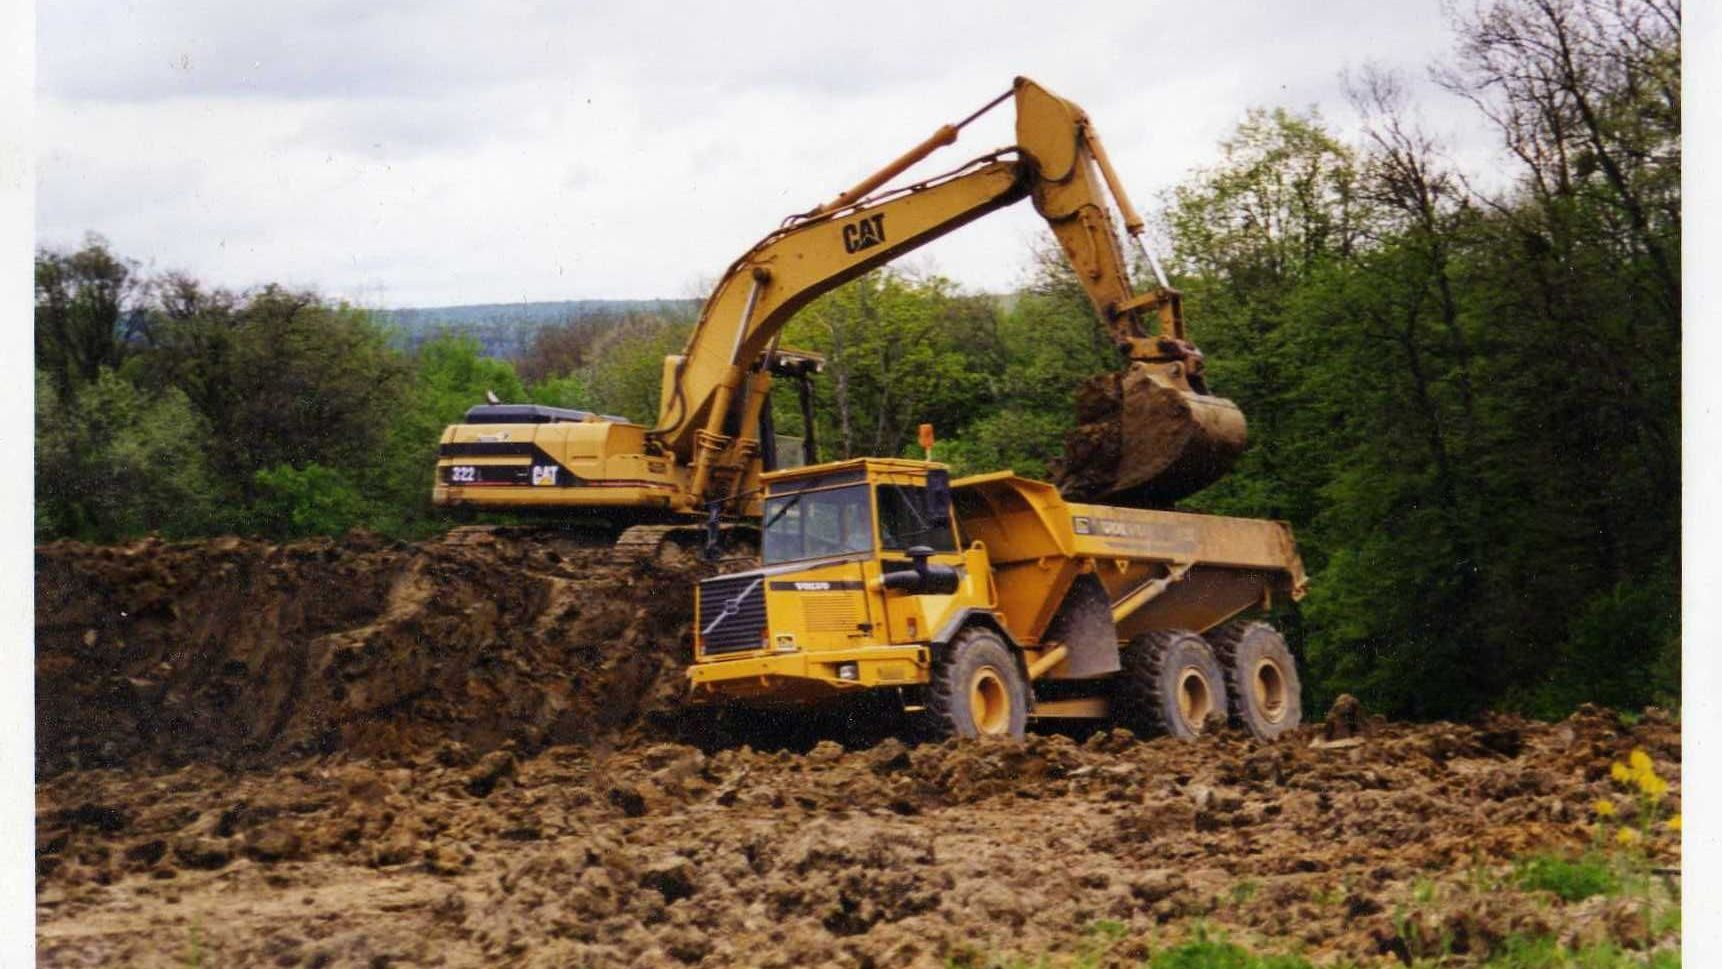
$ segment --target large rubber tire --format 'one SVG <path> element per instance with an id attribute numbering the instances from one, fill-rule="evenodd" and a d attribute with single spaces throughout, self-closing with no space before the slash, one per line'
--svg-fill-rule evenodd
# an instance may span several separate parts
<path id="1" fill-rule="evenodd" d="M 1208 638 L 1225 672 L 1229 694 L 1232 698 L 1232 721 L 1245 727 L 1258 739 L 1269 742 L 1301 724 L 1301 684 L 1295 660 L 1280 633 L 1267 623 L 1256 621 L 1233 621 L 1211 632 Z"/>
<path id="2" fill-rule="evenodd" d="M 1028 687 L 1012 652 L 997 633 L 983 627 L 970 627 L 959 633 L 935 659 L 928 688 L 926 718 L 928 731 L 934 738 L 996 736 L 1021 739 L 1025 733 L 1028 709 Z"/>
<path id="3" fill-rule="evenodd" d="M 1142 736 L 1164 734 L 1189 741 L 1199 735 L 1210 717 L 1227 718 L 1229 708 L 1223 672 L 1208 643 L 1196 633 L 1180 630 L 1146 632 L 1133 640 L 1120 655 L 1122 671 L 1113 682 L 1112 703 L 1115 721 Z"/>

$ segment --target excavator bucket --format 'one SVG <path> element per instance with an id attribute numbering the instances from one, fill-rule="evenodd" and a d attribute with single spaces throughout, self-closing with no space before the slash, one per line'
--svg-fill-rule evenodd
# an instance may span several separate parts
<path id="1" fill-rule="evenodd" d="M 1148 365 L 1134 364 L 1127 371 L 1096 376 L 1076 391 L 1077 427 L 1066 436 L 1064 460 L 1055 466 L 1055 478 L 1063 494 L 1072 500 L 1138 507 L 1165 507 L 1202 489 L 1227 473 L 1243 449 L 1247 438 L 1243 414 L 1231 400 L 1181 390 Z"/>

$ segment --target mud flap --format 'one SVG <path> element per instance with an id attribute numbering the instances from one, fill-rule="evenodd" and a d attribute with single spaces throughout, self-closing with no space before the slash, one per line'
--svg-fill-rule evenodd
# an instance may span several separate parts
<path id="1" fill-rule="evenodd" d="M 1077 577 L 1044 634 L 1043 641 L 1064 644 L 1068 649 L 1067 657 L 1048 675 L 1057 679 L 1088 679 L 1112 674 L 1121 670 L 1116 627 L 1112 617 L 1110 599 L 1098 577 L 1092 574 L 1084 574 Z"/>

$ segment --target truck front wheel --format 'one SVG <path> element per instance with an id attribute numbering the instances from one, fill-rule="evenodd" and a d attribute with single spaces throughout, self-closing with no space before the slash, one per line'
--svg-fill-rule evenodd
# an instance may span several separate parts
<path id="1" fill-rule="evenodd" d="M 1210 718 L 1227 719 L 1229 708 L 1223 672 L 1207 642 L 1191 631 L 1163 630 L 1138 635 L 1120 654 L 1122 670 L 1113 681 L 1113 707 L 1116 720 L 1140 735 L 1164 733 L 1185 740 L 1195 739 Z"/>
<path id="2" fill-rule="evenodd" d="M 936 737 L 1006 736 L 1021 740 L 1026 730 L 1028 689 L 1012 653 L 996 633 L 981 627 L 971 627 L 958 634 L 935 661 L 928 687 L 927 714 L 931 731 Z"/>

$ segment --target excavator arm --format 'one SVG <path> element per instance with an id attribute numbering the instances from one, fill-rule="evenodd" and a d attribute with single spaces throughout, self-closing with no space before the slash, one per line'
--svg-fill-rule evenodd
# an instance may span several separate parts
<path id="1" fill-rule="evenodd" d="M 1115 203 L 1128 237 L 1139 239 L 1143 223 L 1124 194 L 1094 127 L 1079 107 L 1020 77 L 1009 90 L 959 123 L 942 127 L 925 141 L 835 199 L 789 219 L 732 263 L 707 301 L 683 353 L 665 359 L 660 411 L 655 427 L 581 411 L 531 406 L 480 405 L 443 433 L 432 498 L 441 507 L 580 515 L 612 524 L 657 523 L 710 514 L 741 518 L 759 511 L 758 476 L 775 463 L 766 401 L 774 376 L 804 378 L 819 367 L 818 357 L 779 348 L 778 336 L 797 310 L 826 291 L 1001 208 L 1029 197 L 1055 235 L 1120 355 L 1122 367 L 1075 389 L 1077 427 L 1066 438 L 1058 484 L 1072 499 L 1155 508 L 1192 493 L 1225 473 L 1244 444 L 1244 421 L 1234 404 L 1208 394 L 1200 353 L 1187 341 L 1179 298 L 1145 248 L 1159 284 L 1139 294 L 1131 284 L 1126 243 L 1110 210 Z M 963 126 L 1008 99 L 1016 110 L 1016 144 L 936 177 L 894 189 L 886 185 L 935 151 L 956 141 Z"/>
<path id="2" fill-rule="evenodd" d="M 1096 133 L 1081 108 L 1020 77 L 1010 91 L 957 125 L 949 125 L 836 199 L 790 220 L 734 262 L 709 297 L 683 355 L 667 359 L 660 418 L 648 441 L 692 470 L 685 500 L 689 509 L 736 493 L 756 461 L 759 421 L 777 337 L 796 311 L 821 294 L 998 209 L 1029 197 L 1050 226 L 1125 362 L 1123 371 L 1098 378 L 1077 392 L 1079 427 L 1067 441 L 1062 484 L 1073 497 L 1149 505 L 1172 502 L 1221 476 L 1244 445 L 1244 425 L 1235 405 L 1207 394 L 1200 353 L 1186 340 L 1179 297 L 1153 263 L 1161 285 L 1139 295 L 1131 283 L 1126 252 L 1106 202 L 1109 191 L 1133 237 L 1143 225 L 1125 196 Z M 1017 144 L 931 180 L 874 194 L 881 186 L 936 150 L 955 141 L 959 129 L 1007 97 L 1015 100 Z"/>
<path id="3" fill-rule="evenodd" d="M 731 267 L 707 302 L 683 355 L 670 359 L 658 428 L 651 435 L 662 448 L 690 460 L 695 470 L 690 492 L 705 495 L 714 473 L 756 423 L 764 392 L 753 392 L 764 382 L 758 365 L 795 312 L 821 294 L 992 211 L 1024 198 L 1029 193 L 1020 165 L 996 159 L 982 159 L 956 172 L 823 218 L 800 221 L 764 239 Z"/>

